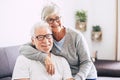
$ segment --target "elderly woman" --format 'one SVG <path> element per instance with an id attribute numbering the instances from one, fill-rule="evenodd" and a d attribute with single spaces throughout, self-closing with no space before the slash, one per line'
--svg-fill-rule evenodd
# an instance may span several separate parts
<path id="1" fill-rule="evenodd" d="M 42 11 L 42 20 L 46 21 L 49 24 L 52 31 L 54 40 L 54 44 L 52 50 L 51 50 L 53 54 L 60 56 L 62 56 L 66 58 L 70 66 L 72 73 L 73 76 L 75 80 L 96 80 L 97 76 L 96 68 L 95 67 L 92 61 L 91 62 L 90 53 L 86 41 L 81 33 L 75 30 L 67 28 L 64 26 L 63 26 L 61 18 L 62 18 L 60 11 L 60 8 L 55 4 L 51 4 L 46 6 L 45 6 Z M 53 74 L 56 72 L 54 68 L 54 66 L 51 60 L 48 55 L 43 54 L 43 52 L 38 51 L 30 44 L 26 44 L 25 46 L 24 44 L 20 51 L 23 55 L 30 59 L 37 60 L 38 60 L 43 63 L 46 67 L 46 69 L 48 72 L 48 73 L 52 75 Z M 30 48 L 29 51 L 27 50 L 26 49 L 26 48 Z M 39 54 L 39 57 L 35 57 L 38 56 Z M 33 51 L 34 49 L 34 53 Z"/>

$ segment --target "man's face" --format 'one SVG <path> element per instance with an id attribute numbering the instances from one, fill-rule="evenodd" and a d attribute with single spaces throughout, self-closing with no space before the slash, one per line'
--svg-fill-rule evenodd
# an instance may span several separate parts
<path id="1" fill-rule="evenodd" d="M 36 37 L 32 38 L 32 42 L 34 46 L 35 45 L 37 49 L 43 52 L 49 53 L 53 45 L 53 39 L 51 31 L 47 28 L 43 27 L 41 28 L 37 28 L 35 31 L 35 36 Z"/>

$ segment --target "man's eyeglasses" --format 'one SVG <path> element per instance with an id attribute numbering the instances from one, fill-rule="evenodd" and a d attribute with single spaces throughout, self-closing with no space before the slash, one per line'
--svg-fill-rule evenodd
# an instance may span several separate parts
<path id="1" fill-rule="evenodd" d="M 42 41 L 44 38 L 49 39 L 53 38 L 52 37 L 52 34 L 48 34 L 44 35 L 39 35 L 35 37 L 38 41 Z"/>
<path id="2" fill-rule="evenodd" d="M 57 17 L 55 19 L 51 18 L 48 18 L 46 21 L 51 24 L 52 24 L 54 21 L 59 22 L 61 17 Z"/>

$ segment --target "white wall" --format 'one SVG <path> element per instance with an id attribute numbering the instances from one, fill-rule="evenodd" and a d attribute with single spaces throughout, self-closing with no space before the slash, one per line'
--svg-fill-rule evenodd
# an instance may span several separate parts
<path id="1" fill-rule="evenodd" d="M 30 40 L 30 36 L 29 33 L 32 25 L 36 22 L 40 20 L 40 16 L 41 6 L 43 6 L 39 4 L 43 3 L 42 1 L 38 0 L 34 1 L 36 0 L 0 0 L 0 47 L 7 46 L 22 44 L 29 41 Z"/>
<path id="2" fill-rule="evenodd" d="M 0 47 L 10 46 L 22 44 L 27 42 L 30 41 L 30 33 L 29 35 L 30 30 L 34 23 L 38 22 L 39 20 L 40 22 L 41 15 L 41 11 L 43 6 L 47 3 L 48 3 L 49 0 L 0 0 Z M 52 0 L 55 2 L 59 5 L 62 6 L 64 1 L 62 0 L 58 1 L 56 0 Z M 73 12 L 72 10 L 71 12 Z M 70 14 L 69 16 L 71 16 Z"/>
<path id="3" fill-rule="evenodd" d="M 51 1 L 55 2 L 62 8 L 63 14 L 63 22 L 66 27 L 75 27 L 75 11 L 83 9 L 86 10 L 88 15 L 87 30 L 86 32 L 83 32 L 83 34 L 87 40 L 91 53 L 92 56 L 94 56 L 93 52 L 94 53 L 97 49 L 98 53 L 98 58 L 101 59 L 115 59 L 115 35 L 116 31 L 115 13 L 115 0 L 51 0 Z M 29 41 L 30 41 L 30 37 L 29 33 L 31 28 L 34 23 L 39 21 L 40 20 L 40 16 L 41 10 L 44 4 L 48 2 L 49 0 L 0 0 L 0 47 L 16 45 L 25 43 Z M 100 42 L 92 42 L 91 39 L 91 33 L 92 25 L 96 25 L 97 24 L 101 25 L 103 33 L 103 40 Z"/>
<path id="4" fill-rule="evenodd" d="M 99 24 L 101 26 L 103 35 L 102 37 L 102 41 L 100 42 L 92 42 L 92 50 L 95 51 L 97 50 L 98 51 L 98 55 L 97 53 L 99 59 L 110 59 L 115 60 L 116 48 L 116 44 L 115 46 L 116 42 L 116 0 L 91 0 L 93 1 L 92 4 L 93 2 L 92 11 L 92 15 L 90 16 L 93 16 L 92 19 L 91 18 L 93 24 Z"/>

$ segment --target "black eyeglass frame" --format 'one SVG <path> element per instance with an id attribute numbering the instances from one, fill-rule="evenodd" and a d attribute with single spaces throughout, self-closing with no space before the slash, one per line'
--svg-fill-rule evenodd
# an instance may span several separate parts
<path id="1" fill-rule="evenodd" d="M 61 18 L 61 16 L 57 16 L 55 19 L 51 18 L 46 19 L 47 22 L 51 24 L 55 22 L 53 21 L 59 22 Z"/>
<path id="2" fill-rule="evenodd" d="M 43 38 L 49 39 L 53 38 L 52 34 L 48 34 L 44 35 L 39 35 L 34 37 L 39 41 L 41 41 L 45 39 Z"/>

